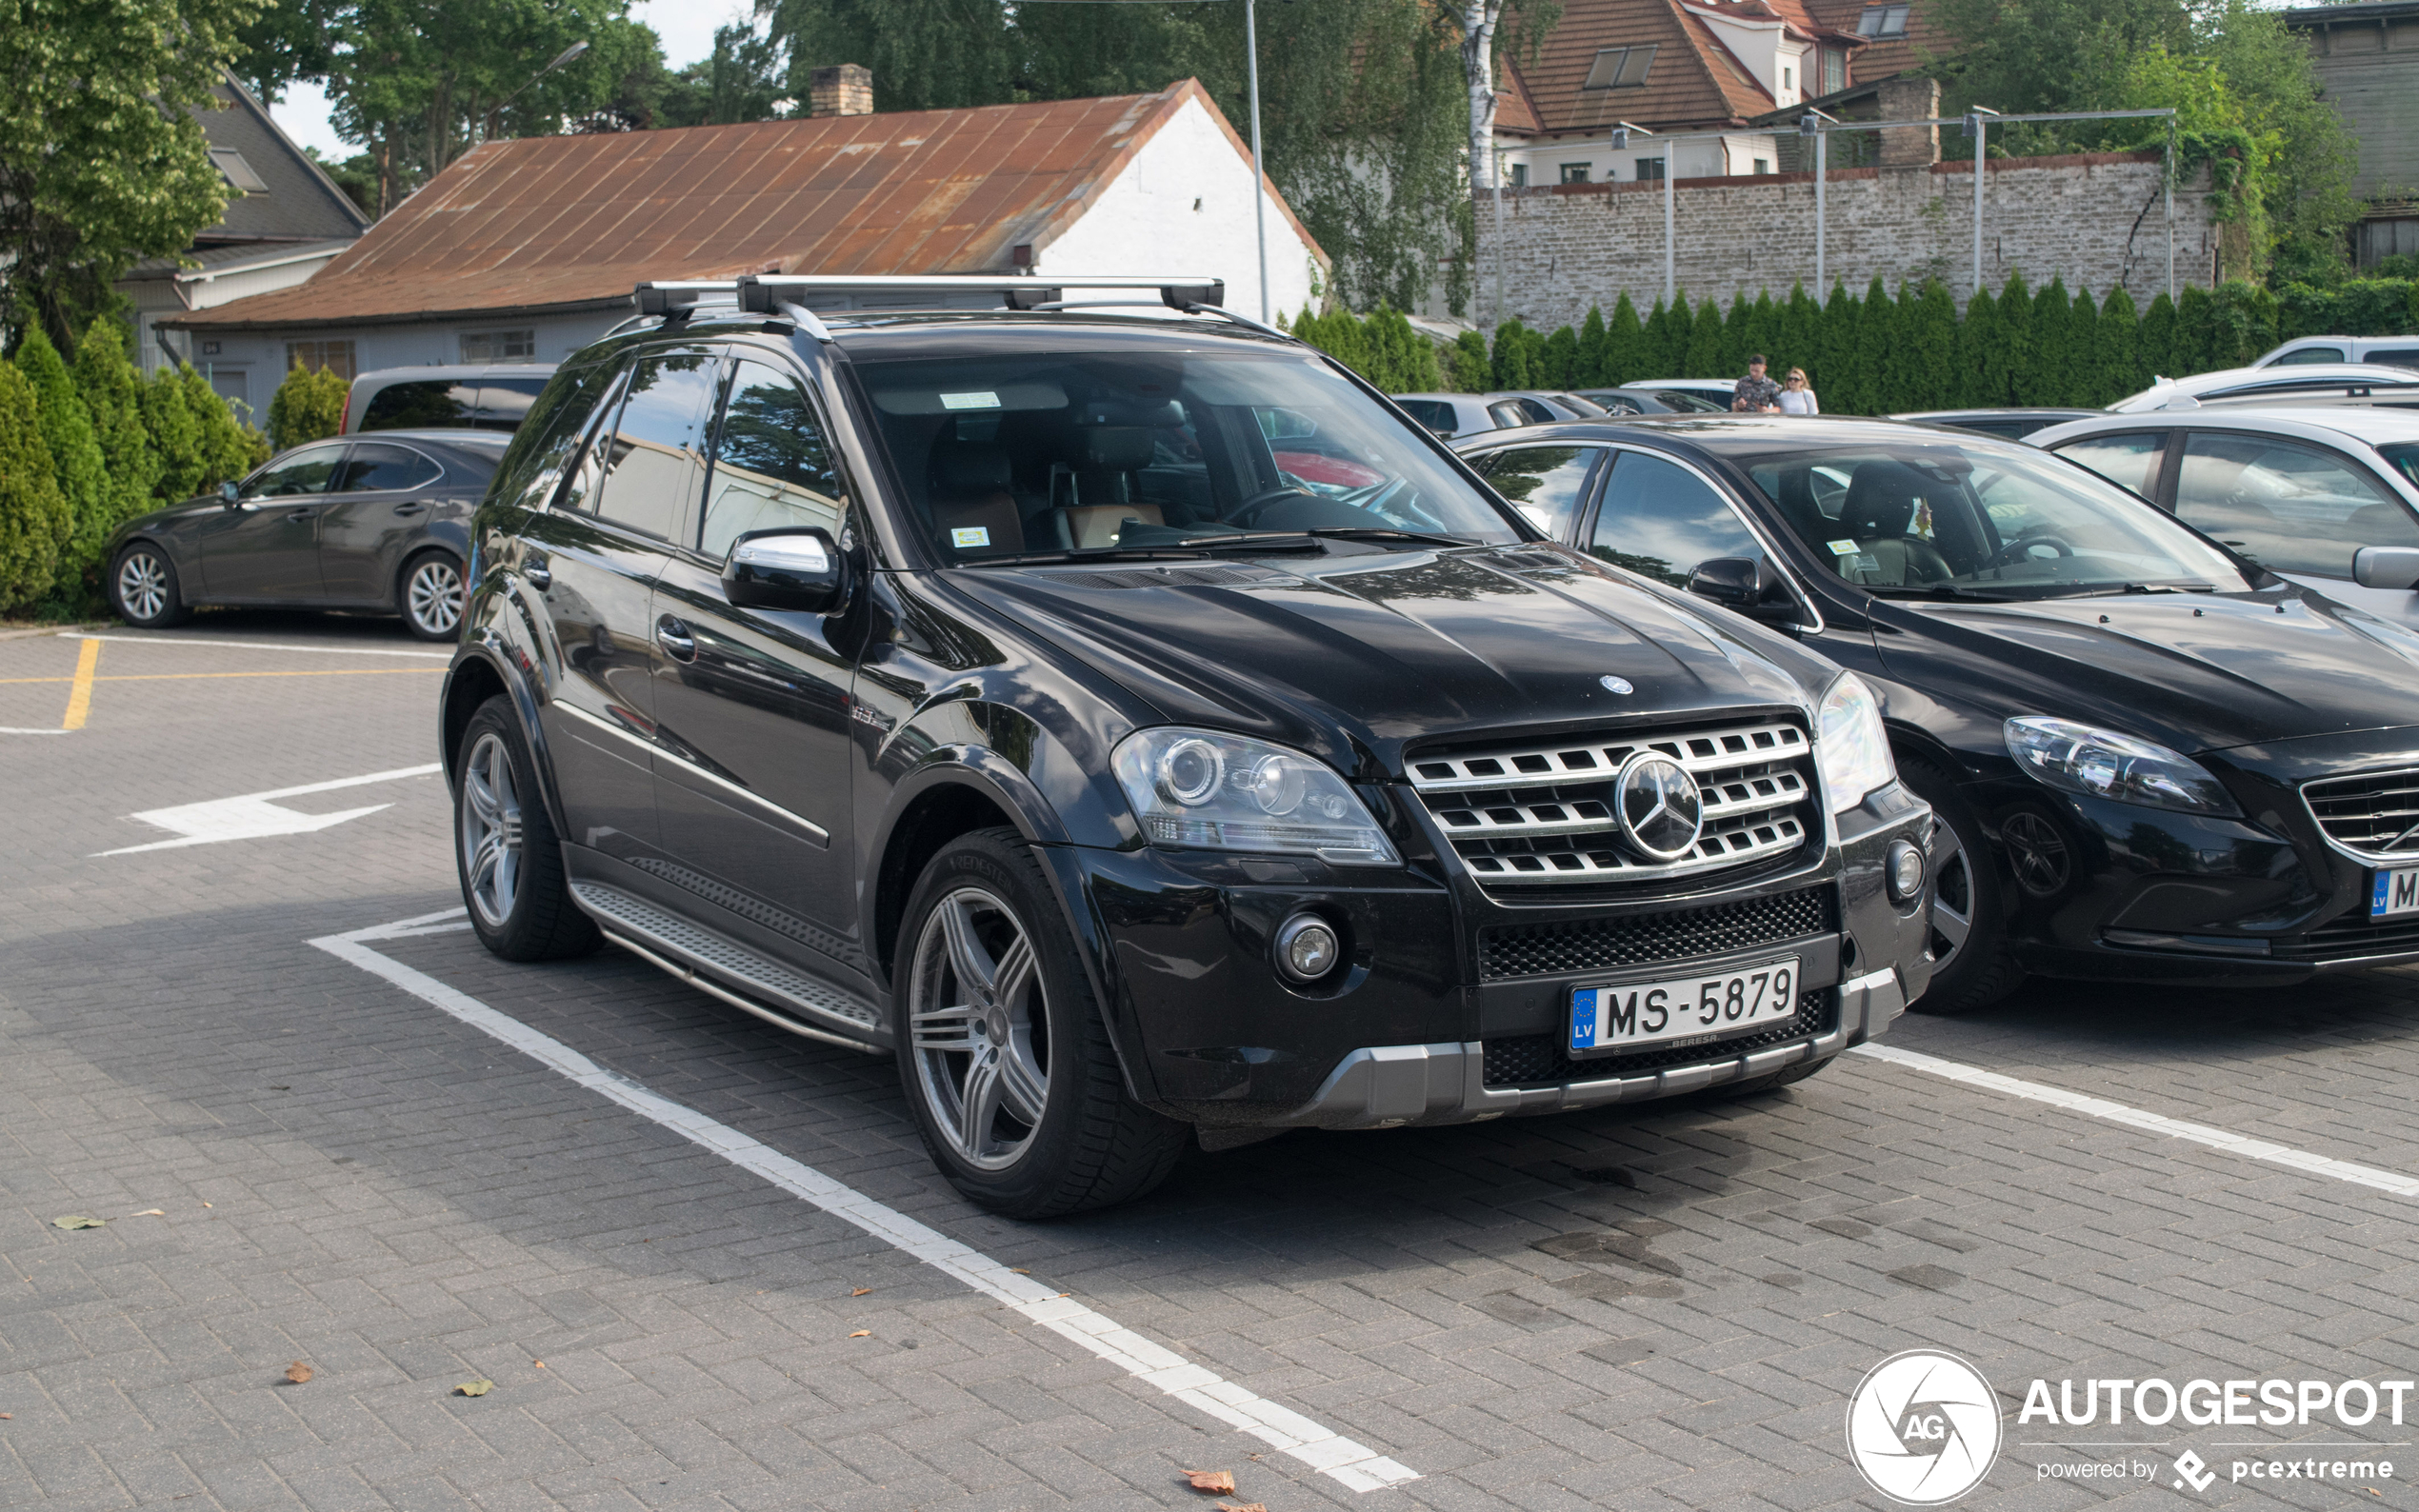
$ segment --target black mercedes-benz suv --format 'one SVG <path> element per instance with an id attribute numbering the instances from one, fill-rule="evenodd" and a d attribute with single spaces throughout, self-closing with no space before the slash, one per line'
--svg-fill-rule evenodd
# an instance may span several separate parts
<path id="1" fill-rule="evenodd" d="M 928 305 L 986 289 L 1002 309 L 813 311 L 842 280 L 643 288 L 653 320 L 579 353 L 538 398 L 477 518 L 465 629 L 441 706 L 464 895 L 482 941 L 516 961 L 572 955 L 609 939 L 735 1006 L 802 1034 L 895 1057 L 934 1161 L 970 1198 L 1020 1217 L 1095 1207 L 1150 1190 L 1190 1140 L 1215 1148 L 1291 1126 L 1370 1127 L 1475 1120 L 1798 1080 L 1882 1028 L 1925 988 L 1929 809 L 1898 783 L 1871 692 L 1790 639 L 1547 540 L 1427 432 L 1319 352 L 1218 308 L 1214 283 L 1161 288 L 1149 315 L 1069 308 L 1035 280 L 917 281 Z"/>

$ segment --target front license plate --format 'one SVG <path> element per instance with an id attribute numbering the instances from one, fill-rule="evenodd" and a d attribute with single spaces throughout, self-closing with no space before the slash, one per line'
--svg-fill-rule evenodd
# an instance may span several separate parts
<path id="1" fill-rule="evenodd" d="M 2374 872 L 2370 912 L 2372 920 L 2419 912 L 2419 868 L 2389 869 Z"/>
<path id="2" fill-rule="evenodd" d="M 1569 1051 L 1574 1057 L 1648 1045 L 1669 1045 L 1710 1041 L 1763 1027 L 1792 1016 L 1800 991 L 1799 958 L 1791 956 L 1684 978 L 1572 988 Z"/>

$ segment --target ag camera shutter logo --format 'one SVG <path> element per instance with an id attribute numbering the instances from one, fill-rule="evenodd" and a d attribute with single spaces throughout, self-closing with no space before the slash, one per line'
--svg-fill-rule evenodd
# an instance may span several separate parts
<path id="1" fill-rule="evenodd" d="M 1911 1506 L 1936 1506 L 1954 1501 L 1980 1483 L 1995 1461 L 2002 1440 L 2002 1419 L 1996 1395 L 1977 1370 L 1963 1359 L 1944 1352 L 1919 1349 L 1894 1354 L 1868 1372 L 1851 1396 L 1847 1420 L 1847 1442 L 1852 1462 L 1873 1488 L 1891 1500 Z"/>

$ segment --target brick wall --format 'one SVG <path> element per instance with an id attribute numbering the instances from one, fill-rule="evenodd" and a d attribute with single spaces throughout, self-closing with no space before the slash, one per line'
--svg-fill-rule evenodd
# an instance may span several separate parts
<path id="1" fill-rule="evenodd" d="M 2120 283 L 2143 305 L 2167 287 L 2167 246 L 2158 153 L 2093 154 L 1990 161 L 1985 183 L 1984 276 L 1994 289 L 2017 269 L 2036 288 L 2057 275 L 2100 296 Z M 1543 330 L 1582 321 L 1590 304 L 1609 309 L 1625 290 L 1644 315 L 1664 292 L 1663 186 L 1623 183 L 1534 188 L 1504 194 L 1504 313 Z M 1826 277 L 1860 293 L 1877 273 L 1894 289 L 1904 281 L 1938 276 L 1963 303 L 1972 276 L 1972 178 L 1970 159 L 1924 167 L 1834 169 L 1826 191 Z M 1676 277 L 1692 302 L 1769 289 L 1780 299 L 1800 280 L 1814 288 L 1814 185 L 1810 173 L 1679 180 L 1674 187 Z M 2178 285 L 2209 283 L 2217 232 L 2208 222 L 2206 175 L 2175 191 L 2175 269 Z M 1498 240 L 1493 204 L 1483 198 L 1477 206 L 1479 244 L 1471 317 L 1483 325 L 1495 324 Z"/>

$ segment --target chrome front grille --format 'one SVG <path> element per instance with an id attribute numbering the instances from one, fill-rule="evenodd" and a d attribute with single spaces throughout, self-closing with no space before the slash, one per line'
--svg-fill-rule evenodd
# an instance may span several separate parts
<path id="1" fill-rule="evenodd" d="M 2363 859 L 2419 861 L 2419 769 L 2404 769 L 2315 780 L 2302 785 L 2303 799 L 2321 829 L 2338 847 Z"/>
<path id="2" fill-rule="evenodd" d="M 1410 783 L 1472 875 L 1485 886 L 1653 881 L 1742 865 L 1794 850 L 1819 826 L 1812 746 L 1804 728 L 1790 722 L 1763 721 L 1671 732 L 1625 734 L 1418 755 L 1409 761 Z M 1628 842 L 1613 803 L 1612 781 L 1633 754 L 1649 749 L 1673 759 L 1696 781 L 1703 803 L 1703 826 L 1692 850 L 1674 861 L 1660 861 Z"/>

